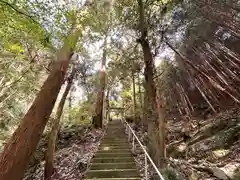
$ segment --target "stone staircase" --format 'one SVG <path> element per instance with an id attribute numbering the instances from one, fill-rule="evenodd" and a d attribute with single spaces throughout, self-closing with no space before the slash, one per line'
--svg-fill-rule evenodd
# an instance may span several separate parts
<path id="1" fill-rule="evenodd" d="M 98 151 L 93 159 L 92 164 L 89 170 L 86 175 L 86 180 L 100 179 L 109 180 L 140 180 L 139 172 L 136 169 L 136 165 L 132 154 L 130 145 L 127 140 L 127 137 L 124 132 L 124 127 L 122 123 L 118 120 L 113 120 L 115 121 L 110 122 L 108 126 L 106 134 L 100 146 Z"/>

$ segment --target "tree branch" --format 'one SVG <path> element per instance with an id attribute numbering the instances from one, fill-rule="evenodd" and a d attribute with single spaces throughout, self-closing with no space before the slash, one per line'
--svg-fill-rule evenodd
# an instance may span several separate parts
<path id="1" fill-rule="evenodd" d="M 24 72 L 23 73 L 18 79 L 14 81 L 7 85 L 5 85 L 2 87 L 0 88 L 10 87 L 15 84 L 19 82 L 25 75 L 27 73 L 29 73 L 27 72 L 31 69 L 30 68 L 28 69 Z"/>
<path id="2" fill-rule="evenodd" d="M 18 13 L 30 19 L 34 22 L 38 24 L 40 24 L 35 20 L 33 18 L 33 16 L 27 14 L 21 11 L 15 7 L 11 4 L 5 1 L 1 0 L 0 1 L 0 3 L 4 4 L 8 6 L 13 10 Z"/>

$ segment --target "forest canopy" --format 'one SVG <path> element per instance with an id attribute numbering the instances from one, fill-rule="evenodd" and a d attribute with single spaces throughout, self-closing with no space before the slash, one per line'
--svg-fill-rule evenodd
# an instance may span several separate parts
<path id="1" fill-rule="evenodd" d="M 53 173 L 53 155 L 56 149 L 55 145 L 61 128 L 81 125 L 98 129 L 104 128 L 111 119 L 123 118 L 146 131 L 148 152 L 156 165 L 160 168 L 166 167 L 168 156 L 167 144 L 171 143 L 168 138 L 169 128 L 168 124 L 173 120 L 183 120 L 184 138 L 193 138 L 184 129 L 195 123 L 195 119 L 205 119 L 233 108 L 239 108 L 240 100 L 240 51 L 239 47 L 240 27 L 239 17 L 240 5 L 238 0 L 136 0 L 74 0 L 70 1 L 30 0 L 0 0 L 0 130 L 0 172 L 0 180 L 19 180 L 23 178 L 24 174 L 42 136 L 48 136 L 46 166 L 45 179 L 49 178 Z M 124 117 L 122 111 L 111 113 L 111 108 L 124 108 Z M 13 158 L 12 153 L 18 154 L 17 158 Z M 15 174 L 11 173 L 13 169 L 17 169 Z M 201 128 L 198 121 L 196 127 Z"/>

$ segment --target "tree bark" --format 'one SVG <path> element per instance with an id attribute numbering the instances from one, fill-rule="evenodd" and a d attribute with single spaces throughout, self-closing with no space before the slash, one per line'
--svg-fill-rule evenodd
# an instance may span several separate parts
<path id="1" fill-rule="evenodd" d="M 138 75 L 138 87 L 139 99 L 140 107 L 142 111 L 143 106 L 142 95 L 141 86 L 141 82 L 139 72 Z"/>
<path id="2" fill-rule="evenodd" d="M 45 178 L 46 180 L 50 178 L 54 172 L 54 162 L 53 164 L 55 150 L 55 146 L 57 138 L 57 134 L 60 126 L 60 121 L 64 106 L 66 99 L 72 85 L 73 77 L 74 79 L 75 70 L 73 70 L 70 77 L 68 78 L 68 82 L 65 90 L 60 101 L 57 109 L 56 116 L 53 122 L 53 124 L 51 130 L 49 134 L 48 144 L 47 149 L 45 155 Z"/>
<path id="3" fill-rule="evenodd" d="M 105 87 L 106 81 L 105 83 L 106 75 L 105 69 L 106 63 L 106 38 L 105 38 L 103 54 L 102 62 L 101 67 L 101 69 L 99 73 L 100 75 L 100 86 L 97 97 L 97 101 L 95 111 L 95 116 L 94 114 L 92 123 L 95 129 L 96 128 L 102 128 L 103 124 L 103 107 L 104 97 Z"/>
<path id="4" fill-rule="evenodd" d="M 214 112 L 216 113 L 216 110 L 215 109 L 207 97 L 198 84 L 198 83 L 193 76 L 192 77 L 191 71 L 189 71 L 186 67 L 185 61 L 189 62 L 189 60 L 178 51 L 166 40 L 163 41 L 168 45 L 168 47 L 171 49 L 181 58 L 176 58 L 178 59 L 178 63 L 183 67 L 185 67 L 187 73 L 191 79 L 193 83 L 200 93 L 204 99 L 206 101 L 213 111 Z M 191 65 L 194 69 L 195 71 L 196 67 L 191 64 Z"/>
<path id="5" fill-rule="evenodd" d="M 106 96 L 106 101 L 105 99 L 106 107 L 106 115 L 105 116 L 107 117 L 105 117 L 108 123 L 109 120 L 110 110 L 109 100 L 110 88 L 108 88 Z"/>
<path id="6" fill-rule="evenodd" d="M 63 84 L 65 75 L 69 65 L 73 50 L 80 35 L 81 31 L 77 31 L 70 34 L 67 38 L 62 49 L 59 52 L 57 59 L 58 61 L 55 62 L 50 74 L 41 89 L 32 105 L 22 120 L 19 126 L 14 133 L 8 143 L 5 147 L 3 152 L 0 158 L 0 180 L 21 180 L 24 175 L 24 171 L 27 166 L 31 156 L 35 150 L 45 126 L 48 120 L 51 113 L 62 84 Z"/>
<path id="7" fill-rule="evenodd" d="M 159 133 L 158 131 L 159 137 L 159 148 L 160 160 L 159 164 L 160 168 L 164 168 L 166 165 L 166 151 L 165 136 L 166 138 L 165 129 L 165 122 L 166 112 L 164 108 L 165 104 L 165 100 L 163 100 L 163 99 L 159 93 L 157 93 L 157 99 L 156 97 L 157 103 L 158 118 L 159 126 Z"/>
<path id="8" fill-rule="evenodd" d="M 139 16 L 141 37 L 137 40 L 141 45 L 143 50 L 145 67 L 144 71 L 145 81 L 145 87 L 144 85 L 146 98 L 144 103 L 147 103 L 143 106 L 145 107 L 147 124 L 148 124 L 148 146 L 150 155 L 153 159 L 155 163 L 159 166 L 161 161 L 162 157 L 159 146 L 160 139 L 159 138 L 159 127 L 158 118 L 156 110 L 156 89 L 153 76 L 154 72 L 154 64 L 150 46 L 147 37 L 147 28 L 145 24 L 144 13 L 144 5 L 142 0 L 138 0 L 139 10 Z"/>
<path id="9" fill-rule="evenodd" d="M 132 76 L 133 90 L 133 107 L 134 119 L 136 120 L 137 115 L 136 114 L 136 94 L 135 81 L 135 77 L 134 72 L 132 72 Z"/>
<path id="10" fill-rule="evenodd" d="M 68 109 L 68 120 L 71 121 L 72 119 L 71 115 L 72 103 L 72 91 L 68 90 L 70 91 L 69 95 L 69 99 L 67 100 L 69 100 Z"/>

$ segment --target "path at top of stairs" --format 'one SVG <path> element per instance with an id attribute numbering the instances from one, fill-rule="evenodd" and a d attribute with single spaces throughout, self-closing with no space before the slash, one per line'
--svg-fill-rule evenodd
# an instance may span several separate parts
<path id="1" fill-rule="evenodd" d="M 98 151 L 93 159 L 92 164 L 90 168 L 86 175 L 86 180 L 100 179 L 109 180 L 140 180 L 139 172 L 137 171 L 135 162 L 132 154 L 130 145 L 127 140 L 127 137 L 124 132 L 124 127 L 120 120 L 115 120 L 110 122 L 107 129 L 106 134 L 100 146 Z"/>

